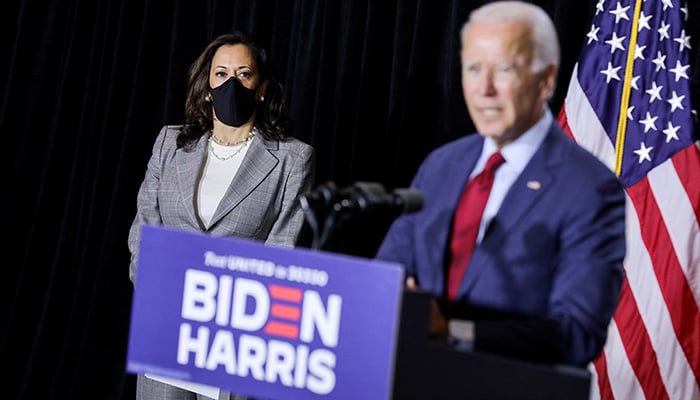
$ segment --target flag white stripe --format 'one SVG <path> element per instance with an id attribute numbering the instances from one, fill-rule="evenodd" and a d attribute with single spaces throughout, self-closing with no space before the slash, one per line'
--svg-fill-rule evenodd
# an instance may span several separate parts
<path id="1" fill-rule="evenodd" d="M 589 400 L 600 400 L 600 395 L 598 387 L 598 379 L 599 377 L 596 370 L 594 363 L 588 363 L 588 371 L 590 372 L 591 376 L 589 396 Z M 609 336 L 610 333 L 608 332 Z"/>
<path id="2" fill-rule="evenodd" d="M 599 158 L 610 170 L 614 171 L 615 161 L 615 155 L 614 146 L 607 136 L 598 116 L 590 104 L 578 80 L 578 62 L 574 67 L 574 69 L 566 98 L 565 109 L 569 125 L 577 143 Z"/>
<path id="3" fill-rule="evenodd" d="M 685 190 L 679 179 L 671 159 L 649 172 L 648 176 L 650 185 L 656 199 L 673 244 L 678 260 L 693 293 L 696 303 L 700 309 L 700 268 L 696 268 L 700 263 L 700 227 L 696 219 L 688 217 L 696 214 L 689 200 L 685 195 Z"/>

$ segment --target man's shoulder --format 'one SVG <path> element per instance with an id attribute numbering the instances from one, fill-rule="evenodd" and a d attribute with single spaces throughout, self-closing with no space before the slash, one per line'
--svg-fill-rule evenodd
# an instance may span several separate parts
<path id="1" fill-rule="evenodd" d="M 597 157 L 588 150 L 576 142 L 570 137 L 569 138 L 558 125 L 553 128 L 554 132 L 549 135 L 555 139 L 554 144 L 556 151 L 561 155 L 561 162 L 565 165 L 570 166 L 579 172 L 584 173 L 590 173 L 594 175 L 599 175 L 601 174 L 614 176 L 614 173 Z"/>

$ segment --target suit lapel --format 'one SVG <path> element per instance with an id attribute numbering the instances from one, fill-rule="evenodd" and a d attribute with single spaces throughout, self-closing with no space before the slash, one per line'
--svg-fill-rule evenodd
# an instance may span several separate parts
<path id="1" fill-rule="evenodd" d="M 488 229 L 481 243 L 475 250 L 462 283 L 460 292 L 469 291 L 483 270 L 487 266 L 488 260 L 487 252 L 481 250 L 489 248 L 497 248 L 509 232 L 517 232 L 517 226 L 525 215 L 532 210 L 539 198 L 552 188 L 555 179 L 557 165 L 562 162 L 560 152 L 556 152 L 557 142 L 561 139 L 553 127 L 551 128 L 542 144 L 520 175 L 513 184 L 506 195 L 492 224 L 498 224 L 498 229 Z"/>
<path id="2" fill-rule="evenodd" d="M 478 134 L 474 134 L 465 141 L 464 145 L 455 149 L 456 154 L 452 153 L 446 155 L 447 162 L 439 164 L 443 172 L 439 181 L 434 181 L 434 176 L 427 185 L 438 188 L 430 191 L 436 193 L 433 202 L 442 206 L 436 209 L 436 218 L 437 223 L 430 223 L 430 233 L 427 237 L 426 247 L 435 253 L 432 258 L 436 260 L 436 265 L 445 266 L 447 262 L 445 258 L 449 251 L 452 226 L 455 211 L 465 186 L 482 150 L 484 138 Z M 432 279 L 436 285 L 435 290 L 442 291 L 446 271 L 442 268 L 432 268 Z"/>
<path id="3" fill-rule="evenodd" d="M 208 228 L 212 227 L 235 207 L 254 190 L 275 167 L 280 161 L 274 153 L 279 147 L 277 141 L 269 141 L 265 139 L 259 134 L 250 142 L 250 146 L 238 171 L 234 177 L 226 193 L 220 202 Z"/>
<path id="4" fill-rule="evenodd" d="M 179 191 L 184 203 L 187 215 L 190 219 L 193 226 L 199 226 L 202 230 L 204 228 L 195 210 L 196 204 L 194 200 L 194 195 L 198 187 L 198 181 L 201 171 L 204 154 L 206 150 L 206 134 L 196 142 L 194 151 L 186 151 L 182 149 L 177 149 L 176 163 Z"/>

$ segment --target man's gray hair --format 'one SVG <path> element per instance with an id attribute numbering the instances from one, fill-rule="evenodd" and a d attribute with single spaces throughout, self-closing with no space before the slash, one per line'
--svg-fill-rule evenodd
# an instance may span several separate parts
<path id="1" fill-rule="evenodd" d="M 497 1 L 481 6 L 470 13 L 469 18 L 462 28 L 460 34 L 461 41 L 464 42 L 468 27 L 473 22 L 508 22 L 513 21 L 526 23 L 532 30 L 532 37 L 534 44 L 534 58 L 532 67 L 535 72 L 539 72 L 552 63 L 558 70 L 560 59 L 560 49 L 556 30 L 550 17 L 543 9 L 535 5 L 519 1 Z"/>

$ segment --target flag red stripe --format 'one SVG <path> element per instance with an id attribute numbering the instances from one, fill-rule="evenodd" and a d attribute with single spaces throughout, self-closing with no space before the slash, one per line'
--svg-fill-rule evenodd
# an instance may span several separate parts
<path id="1" fill-rule="evenodd" d="M 575 138 L 571 129 L 568 122 L 568 118 L 566 112 L 566 103 L 564 103 L 560 111 L 557 119 L 560 126 L 569 137 L 575 140 Z"/>
<path id="2" fill-rule="evenodd" d="M 619 303 L 614 318 L 617 325 L 624 348 L 646 398 L 651 399 L 669 399 L 659 368 L 657 358 L 635 300 L 627 280 L 625 280 L 622 289 Z"/>
<path id="3" fill-rule="evenodd" d="M 700 380 L 700 342 L 696 339 L 700 330 L 700 310 L 674 251 L 674 247 L 650 188 L 648 179 L 644 178 L 627 190 L 639 217 L 641 225 L 642 240 L 647 248 L 655 250 L 650 254 L 655 274 L 672 321 L 675 333 L 693 371 L 696 381 Z"/>
<path id="4" fill-rule="evenodd" d="M 597 380 L 600 398 L 602 400 L 613 400 L 614 398 L 609 378 L 607 367 L 607 362 L 605 352 L 601 351 L 600 355 L 594 361 L 594 365 L 598 378 Z"/>

